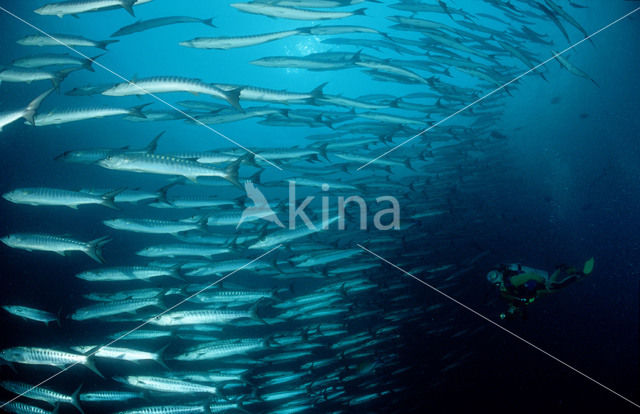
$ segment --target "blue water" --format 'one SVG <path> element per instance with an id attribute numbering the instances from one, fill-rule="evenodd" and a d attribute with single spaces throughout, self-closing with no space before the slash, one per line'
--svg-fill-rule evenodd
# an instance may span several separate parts
<path id="1" fill-rule="evenodd" d="M 337 250 L 365 245 L 407 271 L 422 267 L 415 275 L 460 302 L 455 303 L 387 264 L 359 275 L 377 287 L 349 298 L 349 313 L 316 322 L 343 322 L 347 316 L 369 311 L 373 315 L 347 324 L 349 333 L 370 332 L 396 325 L 398 337 L 369 346 L 365 359 L 352 361 L 329 350 L 336 338 L 323 338 L 320 351 L 280 368 L 254 360 L 252 376 L 275 370 L 301 372 L 300 364 L 315 359 L 340 358 L 339 368 L 309 371 L 303 379 L 278 390 L 307 390 L 304 412 L 460 412 L 468 410 L 503 412 L 575 412 L 586 409 L 625 412 L 635 406 L 539 351 L 546 352 L 632 401 L 640 402 L 640 375 L 638 338 L 640 255 L 640 147 L 638 143 L 640 96 L 636 69 L 640 63 L 640 14 L 630 16 L 567 52 L 566 57 L 600 85 L 570 73 L 553 60 L 541 68 L 548 82 L 533 72 L 435 128 L 390 155 L 389 159 L 410 161 L 415 170 L 393 166 L 391 174 L 373 166 L 357 170 L 362 163 L 351 162 L 346 173 L 311 175 L 342 161 L 334 156 L 315 164 L 302 158 L 281 164 L 282 171 L 265 165 L 260 185 L 271 201 L 285 199 L 286 178 L 306 176 L 301 171 L 287 172 L 287 166 L 309 168 L 309 177 L 347 183 L 374 177 L 374 181 L 401 184 L 388 190 L 368 186 L 364 198 L 390 194 L 400 200 L 402 229 L 389 232 L 357 230 L 357 220 L 350 220 L 347 232 L 333 230 L 295 241 L 277 255 L 287 267 L 295 243 L 313 241 Z M 413 93 L 442 93 L 427 84 L 375 80 L 362 66 L 329 71 L 260 67 L 249 62 L 268 56 L 300 56 L 328 51 L 356 53 L 361 47 L 321 43 L 332 36 L 296 36 L 261 45 L 228 50 L 201 50 L 177 45 L 194 37 L 251 35 L 318 25 L 362 25 L 410 41 L 425 39 L 419 32 L 394 30 L 388 16 L 413 16 L 389 7 L 392 2 L 364 2 L 338 11 L 367 7 L 366 15 L 333 21 L 294 21 L 243 13 L 222 2 L 157 0 L 135 7 L 136 20 L 176 15 L 212 17 L 217 29 L 196 23 L 172 25 L 122 37 L 105 52 L 94 48 L 77 48 L 105 66 L 73 72 L 39 109 L 43 114 L 55 108 L 109 105 L 125 108 L 151 102 L 147 110 L 171 110 L 153 97 L 69 96 L 64 93 L 78 86 L 122 83 L 114 72 L 128 80 L 163 75 L 305 93 L 326 82 L 323 93 L 351 98 L 380 94 L 403 97 Z M 132 122 L 118 116 L 52 126 L 33 127 L 18 120 L 0 132 L 0 150 L 4 155 L 0 193 L 23 187 L 159 189 L 170 177 L 108 170 L 96 166 L 53 161 L 63 151 L 92 148 L 141 148 L 163 130 L 157 153 L 230 149 L 236 146 L 202 125 L 184 121 Z M 120 212 L 97 206 L 69 208 L 17 205 L 4 200 L 0 205 L 2 235 L 23 232 L 66 234 L 85 242 L 108 234 L 114 239 L 104 248 L 108 267 L 145 263 L 133 253 L 147 245 L 174 242 L 172 237 L 121 232 L 105 227 L 100 221 L 120 217 L 176 219 L 203 213 L 198 210 L 156 209 L 143 205 L 122 205 Z M 80 253 L 66 257 L 2 247 L 0 304 L 19 304 L 66 315 L 91 303 L 81 295 L 102 289 L 73 276 L 98 265 Z M 484 276 L 497 263 L 519 262 L 550 271 L 562 263 L 579 266 L 592 255 L 596 261 L 593 275 L 531 305 L 526 320 L 499 321 L 505 304 Z M 108 335 L 135 325 L 62 321 L 62 327 L 26 321 L 2 312 L 2 347 L 39 346 L 69 350 L 69 346 L 108 342 Z M 101 41 L 135 20 L 122 9 L 61 18 L 37 15 L 31 11 L 46 2 L 4 2 L 2 7 L 48 33 L 70 33 Z M 342 134 L 349 122 L 313 128 L 263 125 L 258 118 L 210 127 L 251 150 L 309 147 L 311 134 Z M 516 8 L 542 16 L 526 18 L 528 27 L 554 43 L 548 46 L 519 39 L 516 45 L 537 65 L 584 37 L 563 19 L 572 43 L 529 1 L 510 1 Z M 127 389 L 108 377 L 167 373 L 151 365 L 96 363 L 108 376 L 104 380 L 76 366 L 45 385 L 69 393 L 83 383 L 83 390 Z M 451 67 L 451 77 L 441 74 L 446 65 L 433 71 L 405 66 L 429 80 L 432 76 L 475 94 L 458 101 L 444 99 L 448 110 L 429 114 L 390 108 L 379 112 L 437 122 L 497 88 Z M 591 34 L 634 9 L 636 2 L 600 0 L 580 9 L 556 0 Z M 16 45 L 16 40 L 36 30 L 0 10 L 2 64 L 33 53 L 75 53 L 60 47 L 41 48 Z M 448 8 L 466 10 L 479 25 L 502 32 L 524 26 L 486 1 L 447 0 Z M 46 80 L 29 84 L 3 82 L 0 86 L 0 109 L 20 108 L 51 85 Z M 219 199 L 243 198 L 244 192 L 222 182 L 220 186 L 182 185 L 170 190 L 170 195 L 212 195 Z M 251 412 L 275 412 L 284 405 L 264 403 L 255 396 L 267 393 L 256 378 L 246 390 L 230 391 Z M 1 378 L 37 384 L 56 372 L 56 368 L 16 365 L 17 373 L 2 365 Z M 394 133 L 390 142 L 348 150 L 370 160 L 426 128 L 414 126 Z M 83 406 L 87 413 L 115 412 L 140 406 L 172 403 L 175 399 L 151 394 L 146 401 Z M 485 53 L 499 55 L 501 85 L 529 70 L 522 62 L 497 49 Z M 245 272 L 232 282 L 251 288 L 288 288 L 291 281 Z M 267 106 L 297 112 L 307 110 L 348 114 L 350 108 L 324 105 L 241 102 L 242 107 Z M 431 52 L 405 45 L 422 56 L 363 48 L 363 54 L 393 61 L 429 61 Z M 294 279 L 295 295 L 308 293 L 336 280 L 321 276 L 326 269 L 316 269 L 316 277 Z M 417 13 L 413 17 L 433 20 L 487 39 L 490 35 L 458 25 L 445 13 Z M 157 95 L 173 106 L 183 100 L 222 101 L 181 92 Z M 266 336 L 278 330 L 300 329 L 298 322 L 286 322 L 283 327 L 257 327 L 249 336 Z M 236 246 L 232 257 L 251 260 L 263 252 Z M 473 126 L 484 110 L 499 114 L 489 126 Z M 351 32 L 334 37 L 381 40 L 381 36 Z M 447 211 L 443 215 L 413 219 L 413 214 L 438 209 Z M 306 188 L 298 196 L 315 195 L 314 208 L 319 208 L 320 190 Z M 349 401 L 370 393 L 378 394 L 367 403 L 350 406 Z M 503 331 L 463 307 L 461 303 L 509 330 Z M 175 279 L 130 287 L 175 286 Z M 373 259 L 366 254 L 341 262 L 337 266 Z M 174 356 L 185 346 L 173 341 L 167 353 Z M 244 180 L 257 170 L 243 166 L 239 174 Z M 323 389 L 322 380 L 336 375 L 336 383 Z M 207 399 L 189 396 L 179 403 L 198 403 Z M 432 274 L 423 270 L 448 265 L 450 269 Z M 371 372 L 361 372 L 363 362 L 376 364 Z M 104 286 L 102 290 L 125 290 L 128 285 Z M 422 152 L 435 154 L 431 161 L 419 160 Z M 261 234 L 259 229 L 248 227 L 241 234 Z M 360 136 L 345 133 L 331 142 Z M 147 350 L 159 349 L 164 343 L 155 341 Z M 506 25 L 486 17 L 487 13 L 503 20 Z M 341 390 L 345 393 L 333 399 L 326 396 Z M 61 412 L 72 412 L 73 407 L 63 404 Z"/>

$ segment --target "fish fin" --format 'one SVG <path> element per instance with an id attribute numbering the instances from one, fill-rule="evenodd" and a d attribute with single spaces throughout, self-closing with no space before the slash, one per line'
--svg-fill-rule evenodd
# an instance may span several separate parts
<path id="1" fill-rule="evenodd" d="M 138 0 L 121 0 L 120 3 L 121 3 L 121 7 L 125 9 L 131 16 L 135 17 L 135 14 L 133 10 L 133 6 L 136 2 Z"/>
<path id="2" fill-rule="evenodd" d="M 258 303 L 256 303 L 250 308 L 249 312 L 250 318 L 254 320 L 258 321 L 266 325 L 270 325 L 261 317 L 260 317 L 257 311 Z"/>
<path id="3" fill-rule="evenodd" d="M 93 240 L 88 243 L 87 249 L 85 252 L 86 254 L 99 263 L 104 264 L 105 261 L 102 255 L 102 249 L 111 239 L 108 235 L 100 238 Z"/>
<path id="4" fill-rule="evenodd" d="M 244 113 L 244 109 L 240 106 L 239 100 L 241 91 L 242 88 L 235 88 L 237 89 L 228 90 L 223 92 L 228 103 L 234 107 L 236 109 Z"/>
<path id="5" fill-rule="evenodd" d="M 93 360 L 91 357 L 88 357 L 84 365 L 89 369 L 95 373 L 99 376 L 104 379 L 105 378 L 103 374 L 97 369 Z"/>
<path id="6" fill-rule="evenodd" d="M 410 170 L 412 171 L 416 171 L 413 167 L 410 162 L 410 158 L 406 158 L 404 162 L 405 166 Z"/>
<path id="7" fill-rule="evenodd" d="M 100 54 L 94 57 L 89 58 L 84 61 L 82 65 L 83 68 L 92 72 L 95 72 L 94 68 L 92 66 L 93 62 L 97 59 L 104 55 L 104 53 L 102 54 Z"/>
<path id="8" fill-rule="evenodd" d="M 209 18 L 200 20 L 204 24 L 211 27 L 215 28 L 218 27 L 212 24 L 213 17 Z"/>
<path id="9" fill-rule="evenodd" d="M 354 16 L 355 15 L 365 15 L 365 12 L 366 8 L 361 8 L 352 12 Z"/>
<path id="10" fill-rule="evenodd" d="M 321 144 L 318 149 L 318 151 L 322 157 L 329 161 L 327 154 L 327 147 L 329 143 L 327 142 L 322 144 Z"/>
<path id="11" fill-rule="evenodd" d="M 23 116 L 31 125 L 35 125 L 35 119 L 34 121 L 35 114 L 41 103 L 50 93 L 54 91 L 54 88 L 53 88 L 46 91 L 37 97 L 29 103 L 25 109 Z"/>
<path id="12" fill-rule="evenodd" d="M 72 209 L 76 210 L 78 209 L 78 205 L 68 205 L 66 206 Z"/>
<path id="13" fill-rule="evenodd" d="M 180 275 L 181 268 L 182 264 L 178 263 L 176 264 L 170 268 L 170 272 L 169 277 L 185 282 L 187 281 Z"/>
<path id="14" fill-rule="evenodd" d="M 253 157 L 253 154 L 247 152 L 247 154 L 237 159 L 230 164 L 225 168 L 225 179 L 232 184 L 238 188 L 242 190 L 243 186 L 239 183 L 238 178 L 238 172 L 240 164 L 248 157 Z"/>
<path id="15" fill-rule="evenodd" d="M 310 97 L 311 104 L 315 104 L 315 100 L 320 99 L 324 97 L 323 89 L 328 83 L 329 82 L 325 82 L 315 88 L 310 92 L 311 98 Z"/>
<path id="16" fill-rule="evenodd" d="M 107 46 L 110 44 L 115 43 L 120 41 L 118 40 L 105 40 L 103 41 L 98 41 L 96 47 L 97 47 L 104 50 L 107 50 Z"/>
<path id="17" fill-rule="evenodd" d="M 53 87 L 56 91 L 60 91 L 60 85 L 65 78 L 72 72 L 76 70 L 82 69 L 82 65 L 81 67 L 77 67 L 64 69 L 57 72 L 53 78 L 51 80 Z"/>
<path id="18" fill-rule="evenodd" d="M 169 343 L 160 348 L 156 353 L 156 358 L 153 359 L 164 368 L 169 371 L 169 367 L 165 363 L 163 355 L 165 350 L 169 347 L 170 343 Z"/>
<path id="19" fill-rule="evenodd" d="M 148 153 L 153 153 L 156 151 L 158 142 L 159 140 L 163 135 L 166 131 L 163 131 L 157 135 L 150 143 L 145 146 L 144 150 Z"/>
<path id="20" fill-rule="evenodd" d="M 85 414 L 84 411 L 81 406 L 80 406 L 78 397 L 83 384 L 79 384 L 81 385 L 72 393 L 71 398 L 71 404 L 75 407 L 81 412 L 79 413 Z"/>
<path id="21" fill-rule="evenodd" d="M 142 111 L 143 108 L 151 104 L 152 103 L 146 103 L 140 105 L 134 106 L 130 108 L 129 107 L 130 115 L 132 116 L 142 118 L 146 118 L 146 116 Z"/>
<path id="22" fill-rule="evenodd" d="M 114 197 L 126 190 L 126 186 L 118 189 L 105 193 L 101 196 L 102 200 L 101 204 L 109 208 L 116 210 L 120 210 L 120 208 L 114 204 Z"/>

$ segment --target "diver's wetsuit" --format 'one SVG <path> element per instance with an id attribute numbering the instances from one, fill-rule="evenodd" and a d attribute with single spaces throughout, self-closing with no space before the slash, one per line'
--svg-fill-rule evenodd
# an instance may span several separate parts
<path id="1" fill-rule="evenodd" d="M 526 306 L 535 301 L 539 296 L 557 291 L 574 282 L 586 274 L 579 271 L 573 267 L 563 266 L 558 267 L 551 276 L 544 271 L 523 266 L 519 264 L 512 264 L 510 265 L 500 265 L 497 270 L 503 274 L 502 281 L 499 287 L 501 295 L 509 301 L 509 307 L 506 313 L 501 314 L 501 318 L 512 318 L 516 316 L 526 318 Z"/>

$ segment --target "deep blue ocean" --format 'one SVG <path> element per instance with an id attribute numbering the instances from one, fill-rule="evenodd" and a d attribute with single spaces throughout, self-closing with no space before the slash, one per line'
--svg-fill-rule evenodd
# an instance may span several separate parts
<path id="1" fill-rule="evenodd" d="M 163 349 L 168 370 L 147 360 L 137 363 L 94 358 L 105 379 L 78 365 L 49 380 L 61 367 L 18 363 L 0 366 L 1 381 L 18 381 L 70 394 L 82 384 L 81 392 L 137 390 L 112 378 L 142 375 L 165 377 L 183 371 L 244 369 L 244 381 L 219 384 L 221 395 L 145 390 L 145 400 L 80 403 L 86 413 L 118 412 L 151 406 L 192 405 L 192 412 L 207 412 L 202 406 L 224 402 L 237 404 L 231 412 L 387 413 L 528 412 L 632 412 L 640 402 L 639 316 L 640 284 L 640 91 L 640 12 L 630 15 L 561 55 L 590 79 L 573 74 L 554 59 L 510 84 L 531 68 L 509 50 L 509 46 L 536 66 L 586 37 L 563 17 L 555 14 L 571 41 L 541 9 L 539 0 L 353 1 L 314 9 L 312 1 L 300 3 L 304 10 L 342 12 L 366 8 L 365 15 L 323 20 L 299 20 L 244 13 L 224 1 L 156 0 L 134 6 L 135 18 L 121 8 L 58 17 L 33 13 L 47 1 L 0 1 L 0 79 L 16 59 L 48 52 L 96 58 L 95 71 L 73 70 L 35 113 L 101 106 L 125 108 L 146 104 L 141 112 L 174 114 L 170 120 L 116 116 L 34 127 L 20 118 L 0 131 L 1 171 L 0 194 L 24 187 L 46 187 L 78 191 L 127 189 L 155 193 L 177 176 L 123 171 L 54 159 L 67 151 L 101 148 L 138 153 L 162 131 L 156 154 L 203 153 L 247 154 L 236 143 L 257 154 L 239 166 L 239 188 L 222 179 L 177 180 L 166 197 L 203 197 L 230 201 L 228 206 L 205 208 L 154 208 L 149 202 L 116 202 L 118 211 L 101 206 L 35 206 L 0 200 L 0 237 L 18 233 L 40 233 L 87 241 L 109 235 L 101 265 L 79 251 L 66 255 L 0 246 L 1 305 L 23 305 L 57 314 L 62 322 L 47 325 L 1 311 L 0 349 L 22 346 L 72 351 L 71 346 L 107 344 L 114 333 L 134 328 L 162 311 L 158 307 L 80 322 L 69 318 L 76 309 L 93 304 L 83 294 L 149 288 L 205 287 L 223 274 L 194 278 L 186 273 L 203 258 L 141 257 L 135 252 L 152 245 L 181 242 L 172 235 L 122 231 L 105 226 L 102 221 L 117 218 L 176 220 L 242 211 L 248 205 L 243 182 L 251 177 L 285 223 L 288 180 L 294 178 L 353 185 L 353 190 L 322 190 L 316 186 L 297 186 L 298 205 L 305 196 L 316 196 L 307 211 L 320 218 L 322 196 L 328 196 L 330 217 L 336 212 L 338 196 L 361 195 L 369 207 L 368 230 L 358 228 L 358 208 L 349 209 L 346 231 L 336 227 L 287 241 L 266 259 L 267 269 L 238 271 L 223 282 L 224 288 L 278 290 L 278 301 L 259 301 L 257 310 L 268 324 L 232 322 L 211 335 L 211 342 L 234 338 L 298 338 L 292 343 L 202 363 L 185 363 L 172 359 L 197 343 L 176 336 L 148 341 L 122 341 L 112 345 L 152 351 Z M 595 257 L 593 274 L 528 306 L 526 318 L 499 319 L 507 304 L 484 275 L 500 263 L 519 263 L 551 272 L 561 264 L 581 267 L 588 258 Z M 67 92 L 88 85 L 107 86 L 159 76 L 198 79 L 204 83 L 238 85 L 243 110 L 268 109 L 273 112 L 234 122 L 199 124 L 185 117 L 240 113 L 223 100 L 184 91 L 135 96 L 71 95 Z M 281 229 L 260 219 L 241 226 L 206 226 L 188 234 L 221 235 L 229 252 L 211 257 L 210 264 L 234 258 L 248 263 L 265 252 L 240 238 L 264 239 Z M 324 36 L 306 32 L 266 43 L 226 50 L 185 47 L 178 43 L 198 37 L 235 37 L 338 24 L 375 29 L 379 33 L 349 32 Z M 591 35 L 640 6 L 634 1 L 553 0 Z M 159 265 L 180 261 L 179 277 L 126 282 L 91 282 L 74 277 L 79 272 L 110 266 Z M 51 86 L 51 81 L 14 82 L 0 82 L 0 111 L 19 110 Z M 49 34 L 72 34 L 95 40 L 118 39 L 104 50 L 95 47 L 23 46 L 15 41 L 38 32 L 35 27 Z M 338 310 L 316 318 L 280 317 L 279 303 L 295 303 L 297 297 L 325 291 L 336 296 L 309 312 Z M 288 102 L 243 100 L 243 86 L 306 93 L 325 83 L 322 98 Z M 169 16 L 212 17 L 215 28 L 199 23 L 173 24 L 114 38 L 111 33 L 136 21 Z M 373 220 L 378 196 L 396 197 L 400 207 L 400 229 L 375 230 Z M 274 55 L 343 64 L 342 68 L 322 69 L 257 66 L 254 61 Z M 353 251 L 353 256 L 301 268 L 303 260 L 338 251 Z M 331 97 L 350 98 L 379 108 L 331 104 Z M 187 100 L 219 105 L 217 112 L 180 105 Z M 164 309 L 193 293 L 194 289 L 163 299 Z M 393 16 L 430 22 L 430 28 L 393 21 Z M 47 402 L 21 398 L 15 401 L 52 410 Z M 267 381 L 296 374 L 300 377 L 275 386 Z M 390 150 L 383 158 L 394 165 L 364 164 Z M 523 35 L 523 26 L 541 36 L 538 43 Z M 432 11 L 401 10 L 401 5 L 433 7 Z M 295 153 L 277 160 L 268 154 L 272 150 Z M 297 2 L 264 2 L 291 10 Z M 399 268 L 386 264 L 357 245 L 364 246 Z M 274 362 L 270 357 L 289 352 L 292 359 Z M 188 301 L 177 309 L 198 309 L 198 302 Z M 61 404 L 60 413 L 78 411 L 70 404 Z M 371 143 L 337 146 L 359 139 L 371 139 Z M 279 398 L 273 393 L 289 391 L 297 395 Z M 2 402 L 16 394 L 2 389 Z M 354 337 L 352 346 L 335 345 Z M 397 118 L 372 119 L 383 113 Z M 301 149 L 316 153 L 295 155 Z"/>

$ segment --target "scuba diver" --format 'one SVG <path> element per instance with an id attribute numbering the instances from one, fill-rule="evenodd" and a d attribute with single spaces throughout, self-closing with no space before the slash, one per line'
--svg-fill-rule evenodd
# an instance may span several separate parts
<path id="1" fill-rule="evenodd" d="M 537 298 L 557 291 L 591 273 L 594 266 L 594 257 L 585 262 L 582 271 L 565 265 L 558 266 L 551 275 L 545 271 L 524 266 L 520 264 L 499 265 L 496 269 L 490 271 L 487 275 L 487 280 L 498 288 L 502 297 L 506 299 L 509 305 L 507 311 L 500 314 L 500 319 L 512 319 L 518 316 L 524 319 L 526 318 L 526 306 L 534 302 Z"/>

